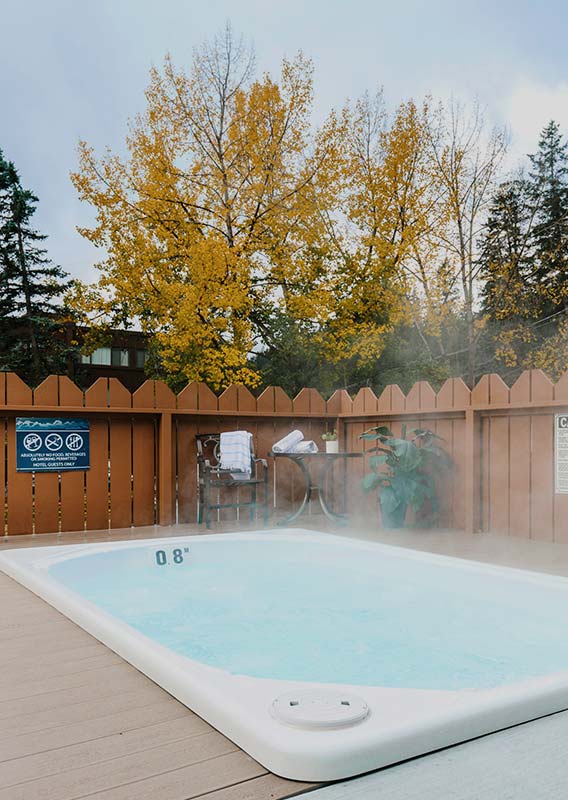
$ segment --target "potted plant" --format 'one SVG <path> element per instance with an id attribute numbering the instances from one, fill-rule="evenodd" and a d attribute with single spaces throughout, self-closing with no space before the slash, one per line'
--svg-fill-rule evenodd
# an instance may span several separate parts
<path id="1" fill-rule="evenodd" d="M 372 471 L 363 477 L 363 488 L 365 492 L 378 491 L 383 524 L 385 528 L 399 528 L 404 526 L 408 505 L 417 514 L 429 506 L 428 523 L 432 524 L 437 517 L 439 507 L 437 491 L 434 478 L 435 474 L 449 467 L 451 463 L 450 456 L 436 443 L 443 440 L 429 429 L 413 429 L 408 432 L 403 424 L 401 438 L 394 437 L 389 428 L 384 426 L 373 427 L 359 436 L 363 439 L 378 441 L 378 445 L 370 450 L 378 454 L 371 456 L 369 463 Z"/>
<path id="2" fill-rule="evenodd" d="M 333 431 L 328 431 L 322 434 L 321 438 L 325 441 L 326 449 L 326 453 L 338 453 L 338 447 L 337 432 L 335 428 Z"/>

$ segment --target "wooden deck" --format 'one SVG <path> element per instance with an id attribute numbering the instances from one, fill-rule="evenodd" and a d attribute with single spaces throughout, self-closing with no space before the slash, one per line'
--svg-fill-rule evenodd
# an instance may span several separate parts
<path id="1" fill-rule="evenodd" d="M 287 781 L 273 775 L 141 673 L 23 587 L 0 573 L 0 800 L 156 800 L 278 800 L 315 789 L 314 800 L 375 797 L 396 798 L 491 800 L 504 797 L 564 800 L 568 778 L 564 743 L 568 735 L 568 713 L 560 714 L 382 770 L 369 776 L 318 789 L 313 785 Z M 349 534 L 450 555 L 568 575 L 568 546 L 485 535 L 469 536 L 454 532 L 425 532 L 383 533 L 343 530 Z M 0 549 L 16 547 L 197 533 L 195 525 L 172 528 L 141 528 L 79 534 L 24 536 L 0 540 Z M 531 788 L 531 793 L 517 792 L 522 786 Z"/>
<path id="2" fill-rule="evenodd" d="M 149 679 L 28 590 L 0 572 L 0 800 L 73 800 L 89 796 L 89 800 L 185 800 L 198 797 L 208 800 L 277 800 L 303 791 L 311 785 L 284 780 L 272 774 Z M 4 540 L 0 548 L 55 544 L 63 539 L 49 535 Z M 132 531 L 113 532 L 112 538 L 131 538 Z M 87 540 L 81 535 L 63 537 L 65 543 Z M 141 536 L 156 536 L 156 529 L 140 531 Z"/>

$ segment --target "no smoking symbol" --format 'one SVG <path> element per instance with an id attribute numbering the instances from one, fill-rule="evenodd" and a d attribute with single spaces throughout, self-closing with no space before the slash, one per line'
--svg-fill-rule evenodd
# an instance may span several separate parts
<path id="1" fill-rule="evenodd" d="M 59 434 L 55 433 L 49 433 L 45 438 L 45 445 L 48 450 L 53 451 L 57 451 L 62 447 L 63 443 L 63 439 Z"/>

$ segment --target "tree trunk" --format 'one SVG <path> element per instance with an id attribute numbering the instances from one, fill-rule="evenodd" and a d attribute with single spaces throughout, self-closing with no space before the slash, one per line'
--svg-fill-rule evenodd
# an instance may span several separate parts
<path id="1" fill-rule="evenodd" d="M 467 381 L 470 388 L 473 389 L 475 381 L 476 353 L 476 341 L 473 312 L 470 306 L 467 310 Z"/>
<path id="2" fill-rule="evenodd" d="M 26 312 L 25 317 L 31 349 L 32 360 L 33 368 L 36 379 L 41 375 L 41 363 L 37 341 L 33 324 L 33 319 L 31 299 L 31 292 L 28 275 L 21 226 L 17 222 L 18 250 L 18 254 L 22 278 L 22 286 L 24 295 Z"/>

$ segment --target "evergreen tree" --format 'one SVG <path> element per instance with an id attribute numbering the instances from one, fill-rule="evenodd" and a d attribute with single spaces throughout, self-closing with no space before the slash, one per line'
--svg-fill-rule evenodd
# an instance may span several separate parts
<path id="1" fill-rule="evenodd" d="M 67 275 L 60 267 L 52 265 L 41 245 L 46 237 L 35 230 L 31 221 L 39 199 L 34 194 L 22 187 L 19 175 L 13 163 L 6 160 L 0 149 L 0 369 L 15 371 L 34 387 L 49 373 L 67 373 L 69 361 L 76 349 L 67 340 L 66 323 L 70 321 L 61 302 L 62 296 L 68 286 Z"/>
<path id="2" fill-rule="evenodd" d="M 540 318 L 551 315 L 568 307 L 568 143 L 563 142 L 557 123 L 551 121 L 542 132 L 537 152 L 529 157 L 532 167 L 529 184 L 535 210 L 535 223 L 532 234 L 534 253 L 534 268 L 529 281 L 538 290 L 541 297 Z M 546 327 L 551 333 L 556 327 L 556 322 Z"/>
<path id="3" fill-rule="evenodd" d="M 493 352 L 485 367 L 500 372 L 511 381 L 522 369 L 537 367 L 547 370 L 552 377 L 561 373 L 568 367 L 566 342 L 568 299 L 568 144 L 564 143 L 557 124 L 551 121 L 542 132 L 536 153 L 530 156 L 530 174 L 501 184 L 494 197 L 482 237 L 480 265 L 482 312 L 487 350 Z"/>
<path id="4" fill-rule="evenodd" d="M 528 183 L 522 175 L 514 180 L 506 182 L 500 185 L 492 201 L 482 239 L 481 256 L 483 287 L 481 292 L 483 311 L 493 319 L 498 320 L 518 314 L 526 316 L 526 291 L 532 271 L 531 244 L 531 221 L 534 216 Z"/>
<path id="5" fill-rule="evenodd" d="M 535 212 L 531 188 L 523 174 L 500 185 L 493 199 L 481 241 L 480 276 L 482 281 L 481 298 L 481 314 L 484 324 L 481 328 L 481 346 L 485 354 L 482 371 L 495 371 L 514 376 L 506 371 L 516 367 L 519 373 L 533 346 L 531 327 L 540 315 L 539 293 L 534 291 L 534 255 L 532 234 Z"/>

